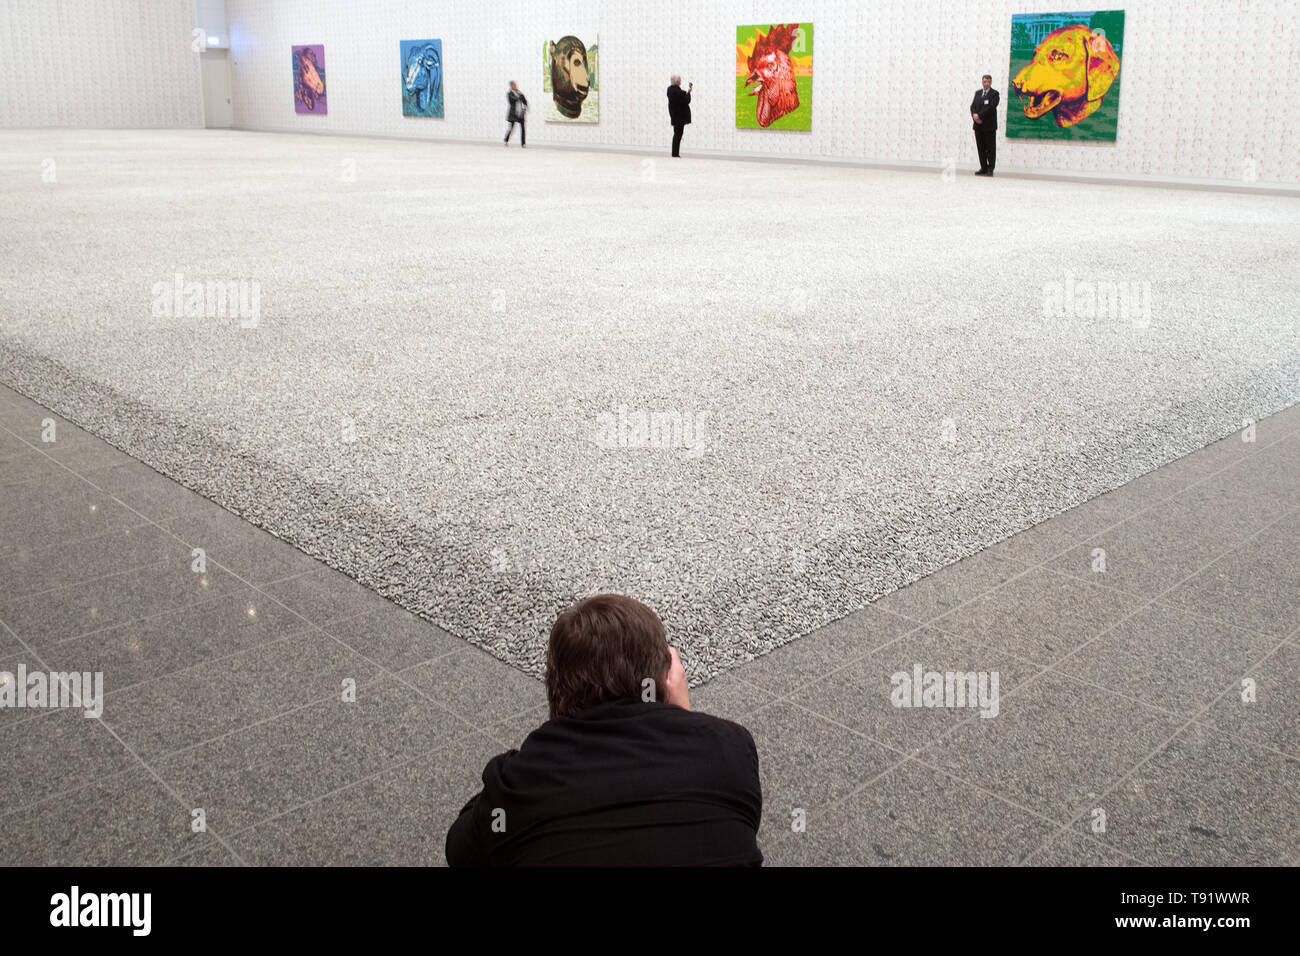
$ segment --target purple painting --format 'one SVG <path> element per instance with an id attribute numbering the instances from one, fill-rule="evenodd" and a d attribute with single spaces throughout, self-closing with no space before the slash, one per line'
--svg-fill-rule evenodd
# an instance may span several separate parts
<path id="1" fill-rule="evenodd" d="M 295 112 L 302 114 L 323 114 L 327 113 L 324 47 L 320 44 L 313 45 L 296 45 L 292 47 L 294 84 Z"/>

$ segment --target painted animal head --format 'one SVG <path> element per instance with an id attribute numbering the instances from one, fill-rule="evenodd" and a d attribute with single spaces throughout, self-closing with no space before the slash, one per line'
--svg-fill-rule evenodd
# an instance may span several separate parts
<path id="1" fill-rule="evenodd" d="M 441 71 L 440 58 L 437 47 L 429 44 L 422 47 L 413 47 L 408 56 L 405 77 L 405 90 L 414 94 L 417 108 L 422 111 L 429 110 L 440 88 Z"/>
<path id="2" fill-rule="evenodd" d="M 313 110 L 315 105 L 315 97 L 324 95 L 324 80 L 320 73 L 314 51 L 309 47 L 294 52 L 295 81 L 295 96 L 309 110 Z"/>
<path id="3" fill-rule="evenodd" d="M 413 92 L 437 87 L 440 80 L 440 60 L 437 49 L 432 45 L 412 48 L 408 57 L 405 84 L 408 91 Z"/>
<path id="4" fill-rule="evenodd" d="M 1060 28 L 1047 35 L 1036 48 L 1031 62 L 1020 71 L 1012 82 L 1012 88 L 1019 98 L 1026 118 L 1036 119 L 1051 112 L 1056 125 L 1063 128 L 1073 126 L 1099 109 L 1119 71 L 1120 61 L 1106 37 L 1081 24 Z"/>
<path id="5" fill-rule="evenodd" d="M 749 71 L 745 86 L 758 85 L 749 91 L 749 95 L 758 97 L 756 115 L 759 126 L 766 128 L 773 122 L 798 108 L 799 102 L 795 75 L 790 53 L 799 30 L 797 24 L 772 25 L 767 35 L 758 30 L 755 48 L 747 60 Z"/>
<path id="6" fill-rule="evenodd" d="M 587 52 L 584 42 L 573 36 L 565 36 L 558 42 L 550 41 L 549 50 L 551 83 L 554 102 L 558 111 L 565 117 L 576 118 L 581 114 L 582 106 L 590 90 L 590 79 Z"/>
<path id="7" fill-rule="evenodd" d="M 310 48 L 305 48 L 295 53 L 295 61 L 300 83 L 316 94 L 324 93 L 324 84 L 320 74 L 314 51 Z"/>

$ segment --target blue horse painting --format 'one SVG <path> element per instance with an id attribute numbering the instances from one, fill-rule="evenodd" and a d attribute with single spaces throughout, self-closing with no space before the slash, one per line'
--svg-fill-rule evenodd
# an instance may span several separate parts
<path id="1" fill-rule="evenodd" d="M 403 114 L 407 116 L 442 118 L 444 114 L 443 104 L 441 40 L 437 39 L 427 40 L 406 40 L 400 41 L 403 86 L 402 90 Z"/>

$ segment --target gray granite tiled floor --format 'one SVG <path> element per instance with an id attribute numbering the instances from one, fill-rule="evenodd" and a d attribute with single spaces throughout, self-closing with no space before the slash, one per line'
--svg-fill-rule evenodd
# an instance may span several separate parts
<path id="1" fill-rule="evenodd" d="M 1300 405 L 1258 423 L 1254 443 L 1235 435 L 1005 541 L 692 691 L 695 708 L 743 722 L 758 742 L 765 798 L 761 843 L 770 864 L 969 865 L 1295 864 L 1300 861 Z M 57 415 L 0 387 L 0 669 L 103 671 L 106 695 L 100 721 L 66 710 L 0 709 L 0 831 L 12 864 L 441 864 L 445 829 L 475 787 L 485 760 L 519 741 L 545 718 L 544 689 L 535 681 L 397 607 L 69 424 L 58 422 L 56 443 L 41 442 L 42 422 Z M 896 707 L 891 702 L 891 674 L 923 669 L 997 672 L 999 712 L 987 720 L 970 708 Z"/>

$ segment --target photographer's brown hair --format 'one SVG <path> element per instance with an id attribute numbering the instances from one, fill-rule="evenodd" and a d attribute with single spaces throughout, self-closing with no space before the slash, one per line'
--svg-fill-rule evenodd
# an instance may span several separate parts
<path id="1" fill-rule="evenodd" d="M 632 598 L 614 594 L 600 594 L 581 601 L 560 614 L 551 631 L 547 656 L 546 685 L 551 717 L 570 716 L 586 708 L 617 699 L 641 699 L 646 678 L 654 681 L 656 699 L 662 699 L 662 683 L 672 663 L 663 624 L 650 608 Z"/>

